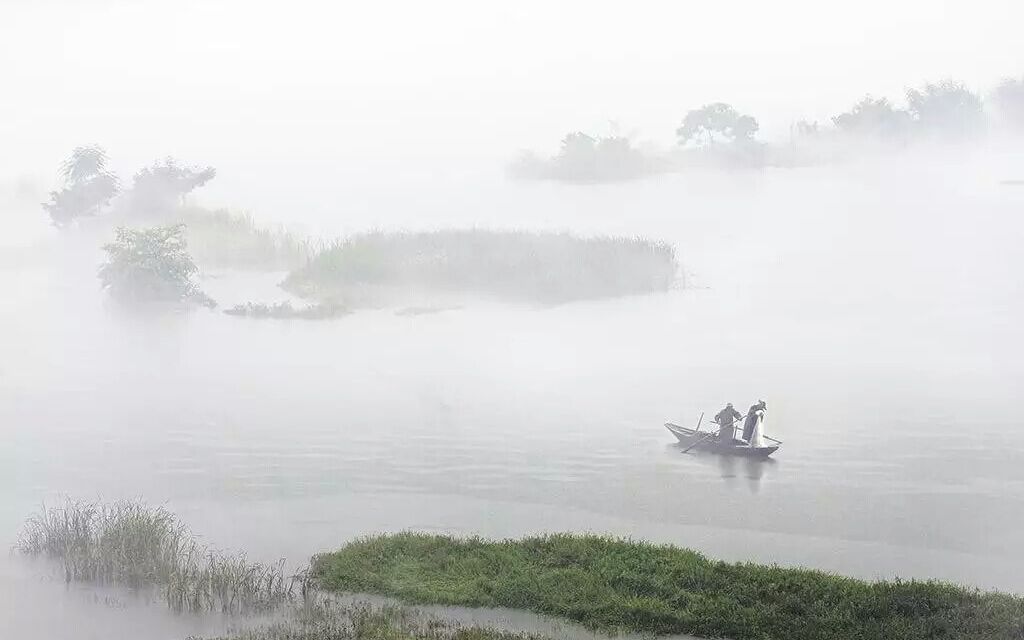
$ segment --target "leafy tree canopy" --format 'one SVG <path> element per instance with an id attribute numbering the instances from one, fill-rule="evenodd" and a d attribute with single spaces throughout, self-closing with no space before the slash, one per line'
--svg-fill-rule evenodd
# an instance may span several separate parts
<path id="1" fill-rule="evenodd" d="M 908 90 L 907 99 L 909 110 L 918 124 L 926 130 L 954 137 L 965 137 L 978 131 L 984 122 L 983 106 L 981 98 L 961 84 L 950 80 L 945 80 L 940 82 L 927 84 L 921 88 Z"/>
<path id="2" fill-rule="evenodd" d="M 731 142 L 752 141 L 754 134 L 760 129 L 756 119 L 751 116 L 741 114 L 731 105 L 719 102 L 705 105 L 698 109 L 688 112 L 681 127 L 676 130 L 680 145 L 684 145 L 693 142 L 701 146 L 710 146 L 720 141 Z"/>
<path id="3" fill-rule="evenodd" d="M 134 211 L 145 214 L 159 214 L 166 213 L 181 205 L 186 195 L 203 186 L 215 177 L 217 171 L 212 167 L 199 168 L 183 165 L 173 158 L 166 159 L 140 171 L 134 176 L 131 194 L 131 206 Z"/>
<path id="4" fill-rule="evenodd" d="M 105 150 L 97 145 L 77 146 L 68 158 L 61 165 L 61 175 L 67 184 L 78 184 L 103 175 L 110 175 L 106 168 L 108 160 Z"/>
<path id="5" fill-rule="evenodd" d="M 906 111 L 897 108 L 886 98 L 876 99 L 870 96 L 866 96 L 855 104 L 851 110 L 833 117 L 832 120 L 837 129 L 846 133 L 865 136 L 872 136 L 880 138 L 894 138 L 904 135 L 911 121 L 911 115 Z"/>
<path id="6" fill-rule="evenodd" d="M 60 172 L 64 185 L 61 189 L 50 193 L 50 201 L 42 204 L 55 226 L 65 227 L 82 217 L 94 216 L 107 206 L 119 190 L 118 180 L 107 168 L 107 156 L 103 148 L 97 145 L 75 147 L 72 153 L 61 165 Z"/>

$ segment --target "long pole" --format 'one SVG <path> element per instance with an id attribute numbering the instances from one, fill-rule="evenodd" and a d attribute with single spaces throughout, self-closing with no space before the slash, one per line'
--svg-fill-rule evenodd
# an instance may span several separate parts
<path id="1" fill-rule="evenodd" d="M 700 444 L 701 444 L 710 438 L 718 434 L 710 433 L 705 436 L 699 440 L 695 442 L 681 452 L 684 454 Z M 744 416 L 739 419 L 733 420 L 730 424 L 725 427 L 722 427 L 722 429 L 728 428 L 732 428 L 734 434 L 735 430 L 735 424 L 740 420 L 744 419 L 747 416 Z M 698 427 L 699 429 L 700 420 L 698 423 Z M 703 414 L 702 412 L 701 417 L 702 421 Z"/>
<path id="2" fill-rule="evenodd" d="M 691 445 L 681 452 L 684 454 L 693 448 L 702 443 L 708 439 L 717 435 L 713 433 L 709 433 L 702 438 Z"/>

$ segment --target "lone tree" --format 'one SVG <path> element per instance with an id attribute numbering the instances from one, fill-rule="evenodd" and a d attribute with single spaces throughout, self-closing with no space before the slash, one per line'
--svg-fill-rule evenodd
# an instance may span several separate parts
<path id="1" fill-rule="evenodd" d="M 1007 123 L 1017 128 L 1024 129 L 1024 76 L 1020 79 L 1006 79 L 993 91 L 992 98 L 1001 118 Z"/>
<path id="2" fill-rule="evenodd" d="M 930 83 L 919 89 L 910 89 L 907 93 L 908 109 L 920 127 L 927 131 L 955 138 L 964 138 L 979 132 L 984 122 L 983 105 L 980 97 L 961 84 L 948 79 L 937 83 Z"/>
<path id="3" fill-rule="evenodd" d="M 886 98 L 874 99 L 870 95 L 857 102 L 850 111 L 834 116 L 832 120 L 837 129 L 845 133 L 860 136 L 868 136 L 881 139 L 895 139 L 905 135 L 912 120 L 911 114 L 904 110 L 898 109 Z"/>
<path id="4" fill-rule="evenodd" d="M 118 180 L 107 168 L 107 156 L 103 148 L 97 145 L 76 147 L 70 156 L 61 164 L 60 174 L 65 185 L 58 191 L 50 192 L 50 201 L 42 204 L 54 225 L 61 228 L 66 227 L 81 217 L 96 216 L 119 191 Z"/>
<path id="5" fill-rule="evenodd" d="M 130 206 L 132 211 L 143 214 L 162 215 L 171 212 L 176 208 L 184 204 L 185 197 L 195 189 L 203 186 L 215 177 L 217 171 L 212 167 L 203 168 L 186 166 L 169 157 L 141 170 L 134 176 L 132 188 L 130 192 Z"/>
<path id="6" fill-rule="evenodd" d="M 137 230 L 122 227 L 117 229 L 115 241 L 104 246 L 108 259 L 101 267 L 98 274 L 103 288 L 119 299 L 138 302 L 153 301 L 177 301 L 192 300 L 208 306 L 215 306 L 214 301 L 200 291 L 191 278 L 199 271 L 187 250 L 184 224 Z"/>
<path id="7" fill-rule="evenodd" d="M 735 108 L 728 104 L 719 102 L 706 105 L 687 113 L 681 126 L 676 131 L 681 146 L 693 142 L 699 146 L 708 147 L 722 141 L 732 143 L 753 141 L 753 137 L 760 127 L 753 116 L 740 114 Z"/>

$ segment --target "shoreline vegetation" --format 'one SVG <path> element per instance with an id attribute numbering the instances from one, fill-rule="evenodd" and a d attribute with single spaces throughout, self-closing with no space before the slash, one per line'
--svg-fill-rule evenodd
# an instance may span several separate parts
<path id="1" fill-rule="evenodd" d="M 989 640 L 1019 638 L 1024 624 L 1024 598 L 933 581 L 868 582 L 811 570 L 716 562 L 687 549 L 587 535 L 558 535 L 497 542 L 411 533 L 368 537 L 314 558 L 309 577 L 318 587 L 329 591 L 364 592 L 395 597 L 407 603 L 515 608 L 568 619 L 598 630 L 659 635 L 684 633 L 709 638 L 729 638 L 733 640 L 914 639 L 947 638 Z"/>
<path id="2" fill-rule="evenodd" d="M 406 608 L 394 606 L 375 606 L 360 604 L 339 606 L 328 601 L 314 601 L 297 608 L 285 619 L 273 624 L 213 638 L 192 637 L 188 640 L 545 640 L 544 636 L 524 633 L 514 633 L 481 626 L 468 626 L 441 620 L 422 618 Z"/>
<path id="3" fill-rule="evenodd" d="M 379 535 L 350 542 L 339 550 L 313 556 L 309 568 L 288 576 L 283 561 L 267 565 L 205 547 L 170 511 L 138 501 L 103 503 L 68 501 L 59 507 L 44 508 L 27 520 L 14 550 L 23 556 L 54 560 L 67 581 L 120 586 L 146 593 L 161 593 L 169 609 L 180 614 L 220 612 L 232 615 L 274 614 L 273 623 L 223 636 L 243 640 L 333 640 L 365 638 L 403 640 L 514 640 L 541 636 L 491 628 L 469 627 L 420 615 L 413 605 L 504 608 L 531 612 L 581 624 L 593 630 L 613 634 L 630 633 L 653 637 L 679 634 L 736 640 L 922 640 L 926 639 L 991 640 L 1018 639 L 1024 626 L 1024 598 L 933 581 L 864 581 L 811 570 L 714 561 L 694 551 L 677 547 L 589 535 L 560 534 L 501 541 L 412 533 Z M 335 597 L 367 593 L 397 599 L 402 605 L 345 603 Z"/>
<path id="4" fill-rule="evenodd" d="M 160 593 L 171 610 L 181 613 L 219 612 L 237 614 L 266 612 L 293 601 L 297 586 L 304 590 L 303 575 L 286 575 L 282 563 L 268 564 L 248 561 L 243 555 L 224 553 L 201 543 L 176 516 L 162 507 L 154 507 L 139 501 L 119 501 L 107 504 L 66 500 L 62 506 L 43 508 L 27 520 L 14 549 L 21 555 L 55 561 L 62 568 L 65 582 L 83 582 L 121 586 Z"/>

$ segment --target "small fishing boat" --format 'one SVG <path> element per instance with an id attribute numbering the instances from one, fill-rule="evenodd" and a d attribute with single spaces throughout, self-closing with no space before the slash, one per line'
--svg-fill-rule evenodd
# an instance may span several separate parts
<path id="1" fill-rule="evenodd" d="M 696 429 L 681 426 L 671 423 L 665 423 L 665 427 L 670 431 L 687 450 L 701 450 L 721 455 L 727 455 L 756 458 L 766 458 L 778 450 L 782 442 L 766 436 L 761 435 L 760 438 L 771 442 L 771 444 L 749 444 L 741 439 L 733 438 L 731 442 L 721 442 L 713 431 L 699 431 L 699 422 Z"/>

